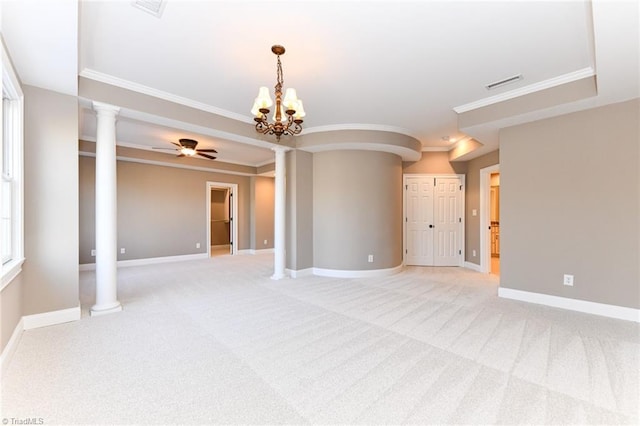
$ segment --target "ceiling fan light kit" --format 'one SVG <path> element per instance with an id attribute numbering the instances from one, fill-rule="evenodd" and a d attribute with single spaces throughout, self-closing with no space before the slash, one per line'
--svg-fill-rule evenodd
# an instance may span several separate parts
<path id="1" fill-rule="evenodd" d="M 285 93 L 284 99 L 282 99 L 283 82 L 283 74 L 280 56 L 285 53 L 285 48 L 280 45 L 274 45 L 271 49 L 273 53 L 277 56 L 277 82 L 275 88 L 275 109 L 272 123 L 269 122 L 267 116 L 273 103 L 267 87 L 260 87 L 258 95 L 254 102 L 251 112 L 254 116 L 255 125 L 256 131 L 262 134 L 268 134 L 275 135 L 278 143 L 282 135 L 298 135 L 302 130 L 303 117 L 306 115 L 303 105 L 302 100 L 298 99 L 295 89 L 291 88 L 287 89 Z"/>
<path id="2" fill-rule="evenodd" d="M 196 140 L 184 138 L 179 139 L 180 143 L 170 142 L 178 148 L 153 148 L 156 149 L 169 149 L 173 150 L 178 151 L 177 157 L 191 157 L 196 155 L 213 160 L 217 158 L 206 153 L 217 153 L 216 149 L 197 149 L 198 142 Z"/>

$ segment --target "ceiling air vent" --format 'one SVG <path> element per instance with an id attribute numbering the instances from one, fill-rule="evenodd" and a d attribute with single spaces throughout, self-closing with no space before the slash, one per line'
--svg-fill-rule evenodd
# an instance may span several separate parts
<path id="1" fill-rule="evenodd" d="M 510 84 L 523 79 L 522 73 L 518 75 L 514 76 L 498 81 L 488 84 L 485 86 L 487 90 L 491 90 L 505 85 Z"/>
<path id="2" fill-rule="evenodd" d="M 165 5 L 165 0 L 135 0 L 131 2 L 133 6 L 153 15 L 160 18 L 163 12 Z"/>

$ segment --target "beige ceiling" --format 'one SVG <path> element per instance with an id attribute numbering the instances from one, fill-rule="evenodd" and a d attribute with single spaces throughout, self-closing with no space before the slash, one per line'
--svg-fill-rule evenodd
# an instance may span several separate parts
<path id="1" fill-rule="evenodd" d="M 131 1 L 53 1 L 2 2 L 2 31 L 23 82 L 77 96 L 78 76 L 177 102 L 244 123 L 251 123 L 249 110 L 259 87 L 275 85 L 275 57 L 270 51 L 271 44 L 283 44 L 288 50 L 282 58 L 285 87 L 295 87 L 306 106 L 305 132 L 363 129 L 401 133 L 418 139 L 425 150 L 451 150 L 457 140 L 473 137 L 483 145 L 464 157 L 468 159 L 498 148 L 498 128 L 544 117 L 638 97 L 638 4 L 634 1 L 285 1 L 189 1 L 165 0 L 160 18 L 133 6 Z M 251 165 L 267 163 L 273 156 L 266 141 L 221 137 L 214 129 L 194 129 L 177 121 L 148 120 L 133 111 L 124 111 L 118 126 L 118 143 L 149 148 L 185 137 L 197 138 L 203 146 L 218 148 L 220 160 Z M 95 133 L 95 118 L 89 109 L 82 108 L 80 136 L 90 140 Z M 512 84 L 489 91 L 485 85 L 520 73 L 524 78 Z"/>

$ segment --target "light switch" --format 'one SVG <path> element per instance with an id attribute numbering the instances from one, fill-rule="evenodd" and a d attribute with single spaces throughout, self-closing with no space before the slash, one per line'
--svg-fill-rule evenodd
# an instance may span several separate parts
<path id="1" fill-rule="evenodd" d="M 477 211 L 478 210 L 474 209 L 472 211 L 472 216 L 477 216 Z"/>

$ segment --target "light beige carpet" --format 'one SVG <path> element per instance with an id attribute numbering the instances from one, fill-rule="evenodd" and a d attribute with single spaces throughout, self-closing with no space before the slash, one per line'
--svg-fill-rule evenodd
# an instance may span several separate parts
<path id="1" fill-rule="evenodd" d="M 230 256 L 178 263 L 124 268 L 119 271 L 119 296 L 124 312 L 90 319 L 86 312 L 93 302 L 94 274 L 81 272 L 83 313 L 82 321 L 25 332 L 2 381 L 2 418 L 42 418 L 46 424 L 187 424 L 639 424 L 640 329 L 637 324 L 496 298 L 497 278 L 458 268 L 409 268 L 391 277 L 368 279 L 343 279 L 312 277 L 271 281 L 272 255 Z"/>

